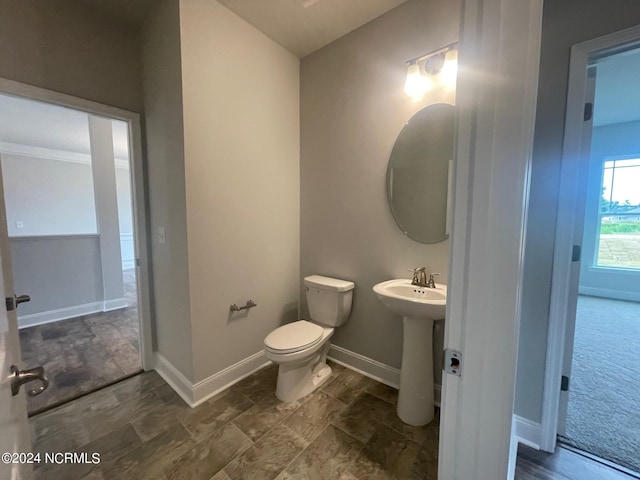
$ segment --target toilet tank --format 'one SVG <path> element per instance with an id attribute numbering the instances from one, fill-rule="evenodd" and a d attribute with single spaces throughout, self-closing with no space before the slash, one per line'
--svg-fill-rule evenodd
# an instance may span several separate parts
<path id="1" fill-rule="evenodd" d="M 304 278 L 304 282 L 310 315 L 313 322 L 330 327 L 335 327 L 341 325 L 347 321 L 350 314 L 352 302 L 352 297 L 354 286 L 354 282 L 316 275 L 312 275 Z"/>

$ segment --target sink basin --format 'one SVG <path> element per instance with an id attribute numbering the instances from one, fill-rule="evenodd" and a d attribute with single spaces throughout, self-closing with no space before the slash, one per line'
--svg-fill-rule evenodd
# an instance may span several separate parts
<path id="1" fill-rule="evenodd" d="M 410 425 L 419 426 L 429 424 L 434 417 L 433 350 L 433 321 L 445 319 L 447 290 L 444 284 L 436 284 L 436 288 L 417 287 L 407 279 L 394 279 L 377 284 L 372 288 L 380 301 L 392 312 L 402 316 L 403 320 L 403 348 L 397 409 L 397 413 L 401 420 Z"/>
<path id="2" fill-rule="evenodd" d="M 393 312 L 403 316 L 414 316 L 423 317 L 432 320 L 439 320 L 444 319 L 445 314 L 447 291 L 445 285 L 437 284 L 435 289 L 422 287 L 411 285 L 411 281 L 407 279 L 394 279 L 377 284 L 373 288 L 374 292 L 378 298 L 387 308 Z"/>

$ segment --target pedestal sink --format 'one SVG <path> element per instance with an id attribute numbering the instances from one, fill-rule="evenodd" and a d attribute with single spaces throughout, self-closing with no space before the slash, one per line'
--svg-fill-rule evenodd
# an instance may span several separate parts
<path id="1" fill-rule="evenodd" d="M 372 288 L 379 300 L 391 311 L 403 317 L 403 348 L 397 411 L 398 415 L 402 421 L 408 424 L 418 426 L 430 423 L 434 416 L 433 350 L 432 339 L 434 320 L 441 320 L 445 318 L 445 311 L 447 291 L 445 285 L 437 284 L 436 288 L 429 288 L 412 285 L 409 279 L 394 279 L 377 284 Z"/>

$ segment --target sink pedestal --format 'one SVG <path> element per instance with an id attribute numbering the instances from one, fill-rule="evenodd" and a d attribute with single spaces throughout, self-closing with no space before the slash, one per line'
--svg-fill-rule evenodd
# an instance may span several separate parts
<path id="1" fill-rule="evenodd" d="M 443 283 L 430 288 L 413 285 L 409 279 L 397 279 L 376 284 L 373 289 L 377 297 L 391 312 L 401 315 L 403 319 L 403 349 L 397 412 L 401 420 L 410 425 L 420 426 L 430 423 L 434 417 L 433 350 L 432 343 L 434 320 L 445 320 L 447 289 Z"/>
<path id="2" fill-rule="evenodd" d="M 432 339 L 433 335 L 433 320 L 422 317 L 403 316 L 403 349 L 397 409 L 398 415 L 402 421 L 410 425 L 417 426 L 426 425 L 432 421 L 435 413 L 434 404 L 433 355 Z"/>

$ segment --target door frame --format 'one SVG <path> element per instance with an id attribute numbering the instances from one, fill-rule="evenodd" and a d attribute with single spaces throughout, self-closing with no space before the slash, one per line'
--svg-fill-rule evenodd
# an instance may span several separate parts
<path id="1" fill-rule="evenodd" d="M 611 54 L 636 42 L 640 45 L 640 25 L 573 45 L 571 53 L 565 124 L 561 164 L 560 189 L 565 200 L 558 205 L 552 275 L 549 321 L 545 372 L 544 376 L 540 449 L 549 452 L 554 452 L 558 428 L 560 401 L 560 388 L 566 350 L 567 337 L 575 328 L 575 302 L 577 298 L 577 289 L 573 282 L 577 282 L 579 273 L 576 269 L 576 262 L 571 261 L 573 245 L 581 245 L 584 219 L 584 212 L 580 208 L 580 191 L 585 187 L 579 182 L 588 180 L 579 174 L 582 163 L 584 133 L 584 104 L 588 94 L 587 68 L 590 60 L 599 56 Z"/>
<path id="2" fill-rule="evenodd" d="M 513 418 L 527 204 L 537 98 L 542 21 L 542 0 L 465 0 L 463 4 L 457 92 L 456 146 L 454 168 L 453 220 L 450 244 L 449 284 L 445 328 L 445 348 L 462 351 L 461 376 L 443 375 L 438 471 L 438 479 L 513 479 L 517 446 L 513 426 Z"/>
<path id="3" fill-rule="evenodd" d="M 150 261 L 148 244 L 149 234 L 149 225 L 146 201 L 147 196 L 142 151 L 142 134 L 140 122 L 140 114 L 88 100 L 6 79 L 0 77 L 0 93 L 75 109 L 91 114 L 110 118 L 126 122 L 129 127 L 129 147 L 131 162 L 132 209 L 134 230 L 134 243 L 136 262 L 136 277 L 138 296 L 138 310 L 140 329 L 140 350 L 143 370 L 148 370 L 154 368 L 153 347 L 153 337 L 151 317 L 151 302 Z"/>

